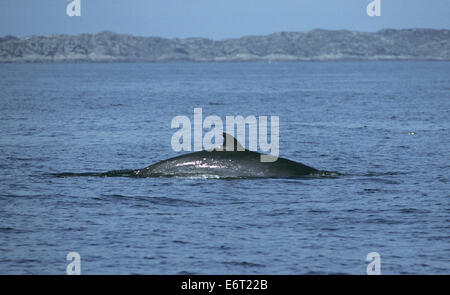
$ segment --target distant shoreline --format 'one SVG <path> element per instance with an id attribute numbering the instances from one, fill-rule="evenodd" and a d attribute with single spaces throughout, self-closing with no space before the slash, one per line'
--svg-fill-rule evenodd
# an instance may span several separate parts
<path id="1" fill-rule="evenodd" d="M 259 63 L 263 64 L 280 63 L 324 63 L 328 62 L 332 63 L 359 62 L 371 62 L 375 63 L 380 62 L 396 62 L 400 63 L 409 62 L 450 62 L 450 59 L 378 59 L 331 59 L 327 60 L 256 60 L 210 61 L 175 60 L 154 61 L 140 60 L 118 60 L 110 61 L 94 60 L 96 61 L 88 60 L 81 60 L 77 61 L 69 60 L 45 62 L 46 61 L 0 61 L 0 64 L 7 65 L 31 65 L 46 64 L 50 65 L 52 64 L 56 65 L 71 64 L 148 64 L 195 64 L 202 64 L 215 63 L 219 64 L 236 63 Z"/>
<path id="2" fill-rule="evenodd" d="M 20 38 L 9 36 L 0 38 L 0 63 L 103 63 L 126 62 L 246 62 L 333 61 L 450 61 L 450 30 L 426 29 L 384 29 L 374 33 L 341 30 L 335 31 L 318 29 L 307 32 L 279 32 L 264 36 L 246 36 L 235 39 L 214 40 L 203 38 L 168 39 L 157 37 L 139 37 L 105 31 L 93 34 L 38 36 Z"/>

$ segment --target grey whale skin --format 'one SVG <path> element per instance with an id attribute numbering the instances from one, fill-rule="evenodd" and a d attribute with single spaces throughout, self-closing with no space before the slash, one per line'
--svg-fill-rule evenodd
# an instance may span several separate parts
<path id="1" fill-rule="evenodd" d="M 260 158 L 262 154 L 244 149 L 234 137 L 223 132 L 224 140 L 223 145 L 219 149 L 210 151 L 201 151 L 179 156 L 165 160 L 149 166 L 143 169 L 134 170 L 132 173 L 135 177 L 192 177 L 229 178 L 289 178 L 302 177 L 310 175 L 324 175 L 329 173 L 286 159 L 280 158 L 273 162 L 261 162 Z M 234 149 L 232 151 L 226 150 L 227 142 L 232 140 Z"/>

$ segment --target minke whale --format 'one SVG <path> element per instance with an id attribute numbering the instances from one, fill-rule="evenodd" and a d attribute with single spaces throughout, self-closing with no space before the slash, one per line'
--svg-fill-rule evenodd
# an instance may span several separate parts
<path id="1" fill-rule="evenodd" d="M 232 136 L 226 133 L 223 133 L 224 140 L 222 145 L 212 150 L 205 150 L 182 155 L 164 160 L 151 165 L 145 168 L 133 170 L 118 170 L 101 173 L 60 173 L 55 175 L 60 177 L 75 176 L 98 176 L 111 177 L 115 176 L 130 177 L 183 177 L 206 178 L 295 178 L 313 176 L 333 176 L 337 173 L 322 171 L 294 161 L 282 158 L 278 158 L 272 162 L 261 162 L 261 153 L 244 149 L 240 143 Z M 227 146 L 234 148 L 231 150 L 227 150 Z"/>

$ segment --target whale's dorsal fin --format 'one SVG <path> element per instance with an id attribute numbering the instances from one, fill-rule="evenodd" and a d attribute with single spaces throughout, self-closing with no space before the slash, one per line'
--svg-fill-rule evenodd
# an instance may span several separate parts
<path id="1" fill-rule="evenodd" d="M 225 151 L 245 151 L 245 148 L 231 135 L 227 133 L 223 132 L 223 142 L 222 149 Z"/>

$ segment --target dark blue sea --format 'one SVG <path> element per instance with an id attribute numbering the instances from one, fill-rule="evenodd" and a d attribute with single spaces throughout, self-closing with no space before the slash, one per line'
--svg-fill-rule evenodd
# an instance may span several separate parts
<path id="1" fill-rule="evenodd" d="M 368 252 L 381 254 L 381 274 L 450 274 L 450 62 L 408 62 L 187 63 L 49 64 L 0 64 L 0 274 L 66 274 L 68 252 L 78 252 L 81 257 L 81 274 L 366 274 Z M 233 179 L 96 177 L 55 177 L 54 173 L 71 172 L 79 173 L 141 168 L 178 154 L 171 148 L 171 120 L 179 114 L 193 118 L 194 108 L 202 108 L 204 116 L 280 116 L 280 156 L 323 170 L 340 172 L 340 177 L 318 177 L 299 179 Z"/>

